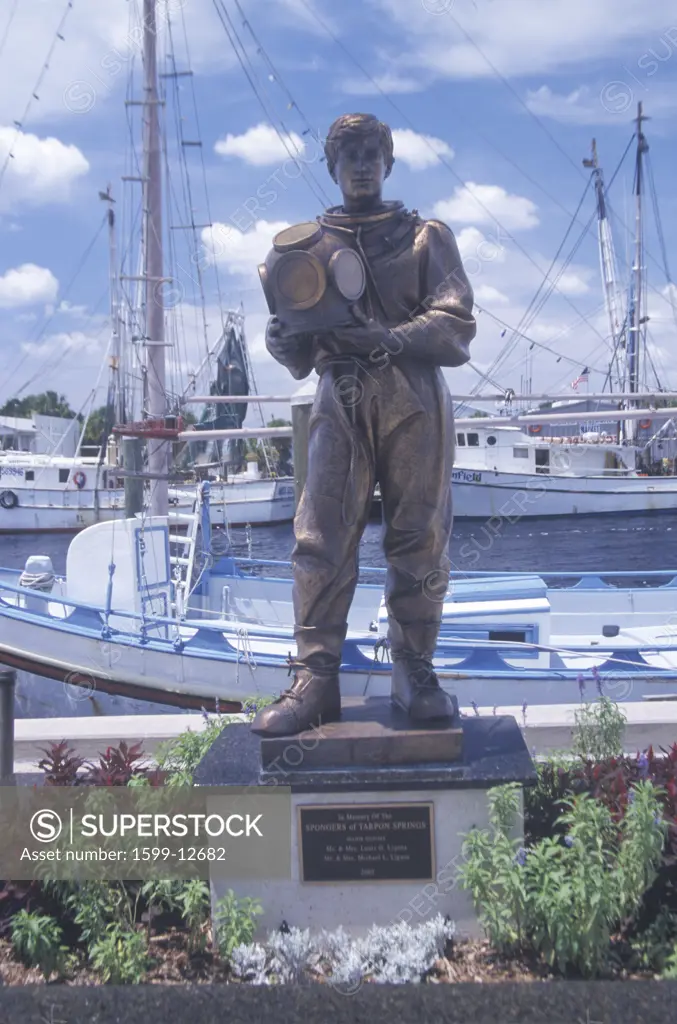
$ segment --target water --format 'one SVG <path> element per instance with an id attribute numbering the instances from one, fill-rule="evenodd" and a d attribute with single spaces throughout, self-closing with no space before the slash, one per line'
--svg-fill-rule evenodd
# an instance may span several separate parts
<path id="1" fill-rule="evenodd" d="M 455 524 L 450 552 L 455 576 L 472 571 L 530 571 L 543 573 L 569 570 L 608 572 L 612 571 L 677 570 L 677 509 L 673 512 L 650 515 L 626 515 L 556 519 L 525 519 L 511 524 L 503 519 L 494 531 L 484 522 L 459 521 Z M 101 694 L 89 695 L 83 690 L 21 672 L 17 698 L 17 716 L 22 717 L 43 717 L 139 713 L 148 714 L 171 713 L 176 710 L 164 706 Z M 0 536 L 0 566 L 21 569 L 30 554 L 49 554 L 57 573 L 65 572 L 67 551 L 71 537 L 61 534 Z M 290 558 L 294 541 L 292 528 L 292 524 L 252 529 L 252 557 L 286 560 Z M 368 523 L 361 545 L 360 560 L 362 566 L 383 566 L 384 562 L 380 536 L 380 523 Z M 232 530 L 231 537 L 235 553 L 244 556 L 248 553 L 245 530 Z"/>

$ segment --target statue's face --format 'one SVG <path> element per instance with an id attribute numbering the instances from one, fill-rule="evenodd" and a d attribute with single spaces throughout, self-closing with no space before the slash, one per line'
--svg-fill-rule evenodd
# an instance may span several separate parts
<path id="1" fill-rule="evenodd" d="M 349 204 L 367 205 L 380 200 L 386 173 L 386 164 L 383 151 L 377 135 L 362 137 L 348 138 L 341 144 L 334 171 L 335 176 L 344 198 L 344 205 Z"/>

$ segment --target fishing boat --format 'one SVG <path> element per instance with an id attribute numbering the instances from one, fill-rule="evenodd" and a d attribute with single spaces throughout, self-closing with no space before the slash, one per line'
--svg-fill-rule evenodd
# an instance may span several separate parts
<path id="1" fill-rule="evenodd" d="M 483 426 L 484 413 L 456 434 L 456 467 L 453 478 L 455 515 L 461 519 L 504 515 L 515 494 L 531 493 L 518 514 L 529 517 L 592 514 L 648 513 L 673 510 L 677 504 L 677 429 L 673 393 L 665 394 L 647 346 L 647 292 L 643 207 L 648 143 L 644 130 L 645 115 L 639 102 L 635 126 L 634 208 L 635 218 L 632 267 L 626 296 L 620 286 L 607 190 L 594 139 L 591 158 L 584 160 L 595 192 L 598 247 L 608 327 L 609 360 L 604 383 L 609 392 L 578 396 L 576 400 L 554 400 L 545 394 L 539 408 L 534 408 L 527 394 L 518 396 L 531 420 L 525 434 L 509 424 L 510 417 L 488 429 Z M 539 343 L 521 331 L 503 329 L 502 336 L 510 334 L 486 376 L 495 376 L 506 357 L 523 341 L 532 351 Z M 514 391 L 505 390 L 502 411 L 510 413 L 515 401 Z M 570 386 L 575 390 L 589 379 L 590 371 L 586 365 Z M 469 398 L 473 404 L 494 400 L 482 397 L 480 384 Z M 657 198 L 650 176 L 658 233 L 662 237 Z M 462 418 L 469 405 L 461 401 L 455 408 Z M 668 289 L 674 288 L 665 265 Z M 575 365 L 571 358 L 558 353 L 557 362 L 565 358 Z M 543 297 L 531 305 L 541 309 Z M 562 273 L 572 257 L 562 262 Z M 648 403 L 652 406 L 630 417 Z"/>

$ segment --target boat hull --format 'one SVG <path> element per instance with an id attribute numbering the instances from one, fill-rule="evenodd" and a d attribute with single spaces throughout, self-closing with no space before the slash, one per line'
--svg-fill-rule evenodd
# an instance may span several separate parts
<path id="1" fill-rule="evenodd" d="M 672 511 L 677 510 L 677 477 L 652 478 L 650 485 L 643 477 L 627 477 L 622 480 L 600 477 L 563 477 L 508 473 L 498 471 L 457 468 L 453 471 L 452 486 L 455 518 L 488 519 L 494 517 L 515 521 L 524 517 L 534 518 L 555 516 L 602 515 Z"/>

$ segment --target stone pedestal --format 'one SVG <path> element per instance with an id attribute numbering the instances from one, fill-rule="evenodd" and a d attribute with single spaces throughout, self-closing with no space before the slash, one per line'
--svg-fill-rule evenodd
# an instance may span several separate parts
<path id="1" fill-rule="evenodd" d="M 259 898 L 264 911 L 258 922 L 261 938 L 285 922 L 291 927 L 334 930 L 340 925 L 353 934 L 363 933 L 374 924 L 385 925 L 401 919 L 413 925 L 439 913 L 454 920 L 458 935 L 477 936 L 479 929 L 470 896 L 456 884 L 464 832 L 488 825 L 487 789 L 505 783 L 534 784 L 536 772 L 515 718 L 507 716 L 461 718 L 458 729 L 414 729 L 382 700 L 348 702 L 341 722 L 282 740 L 260 740 L 245 723 L 227 727 L 198 768 L 195 780 L 199 786 L 237 787 L 282 786 L 291 790 L 289 837 L 291 852 L 291 878 L 237 880 L 221 873 L 211 881 L 214 902 L 230 888 L 238 895 Z"/>

